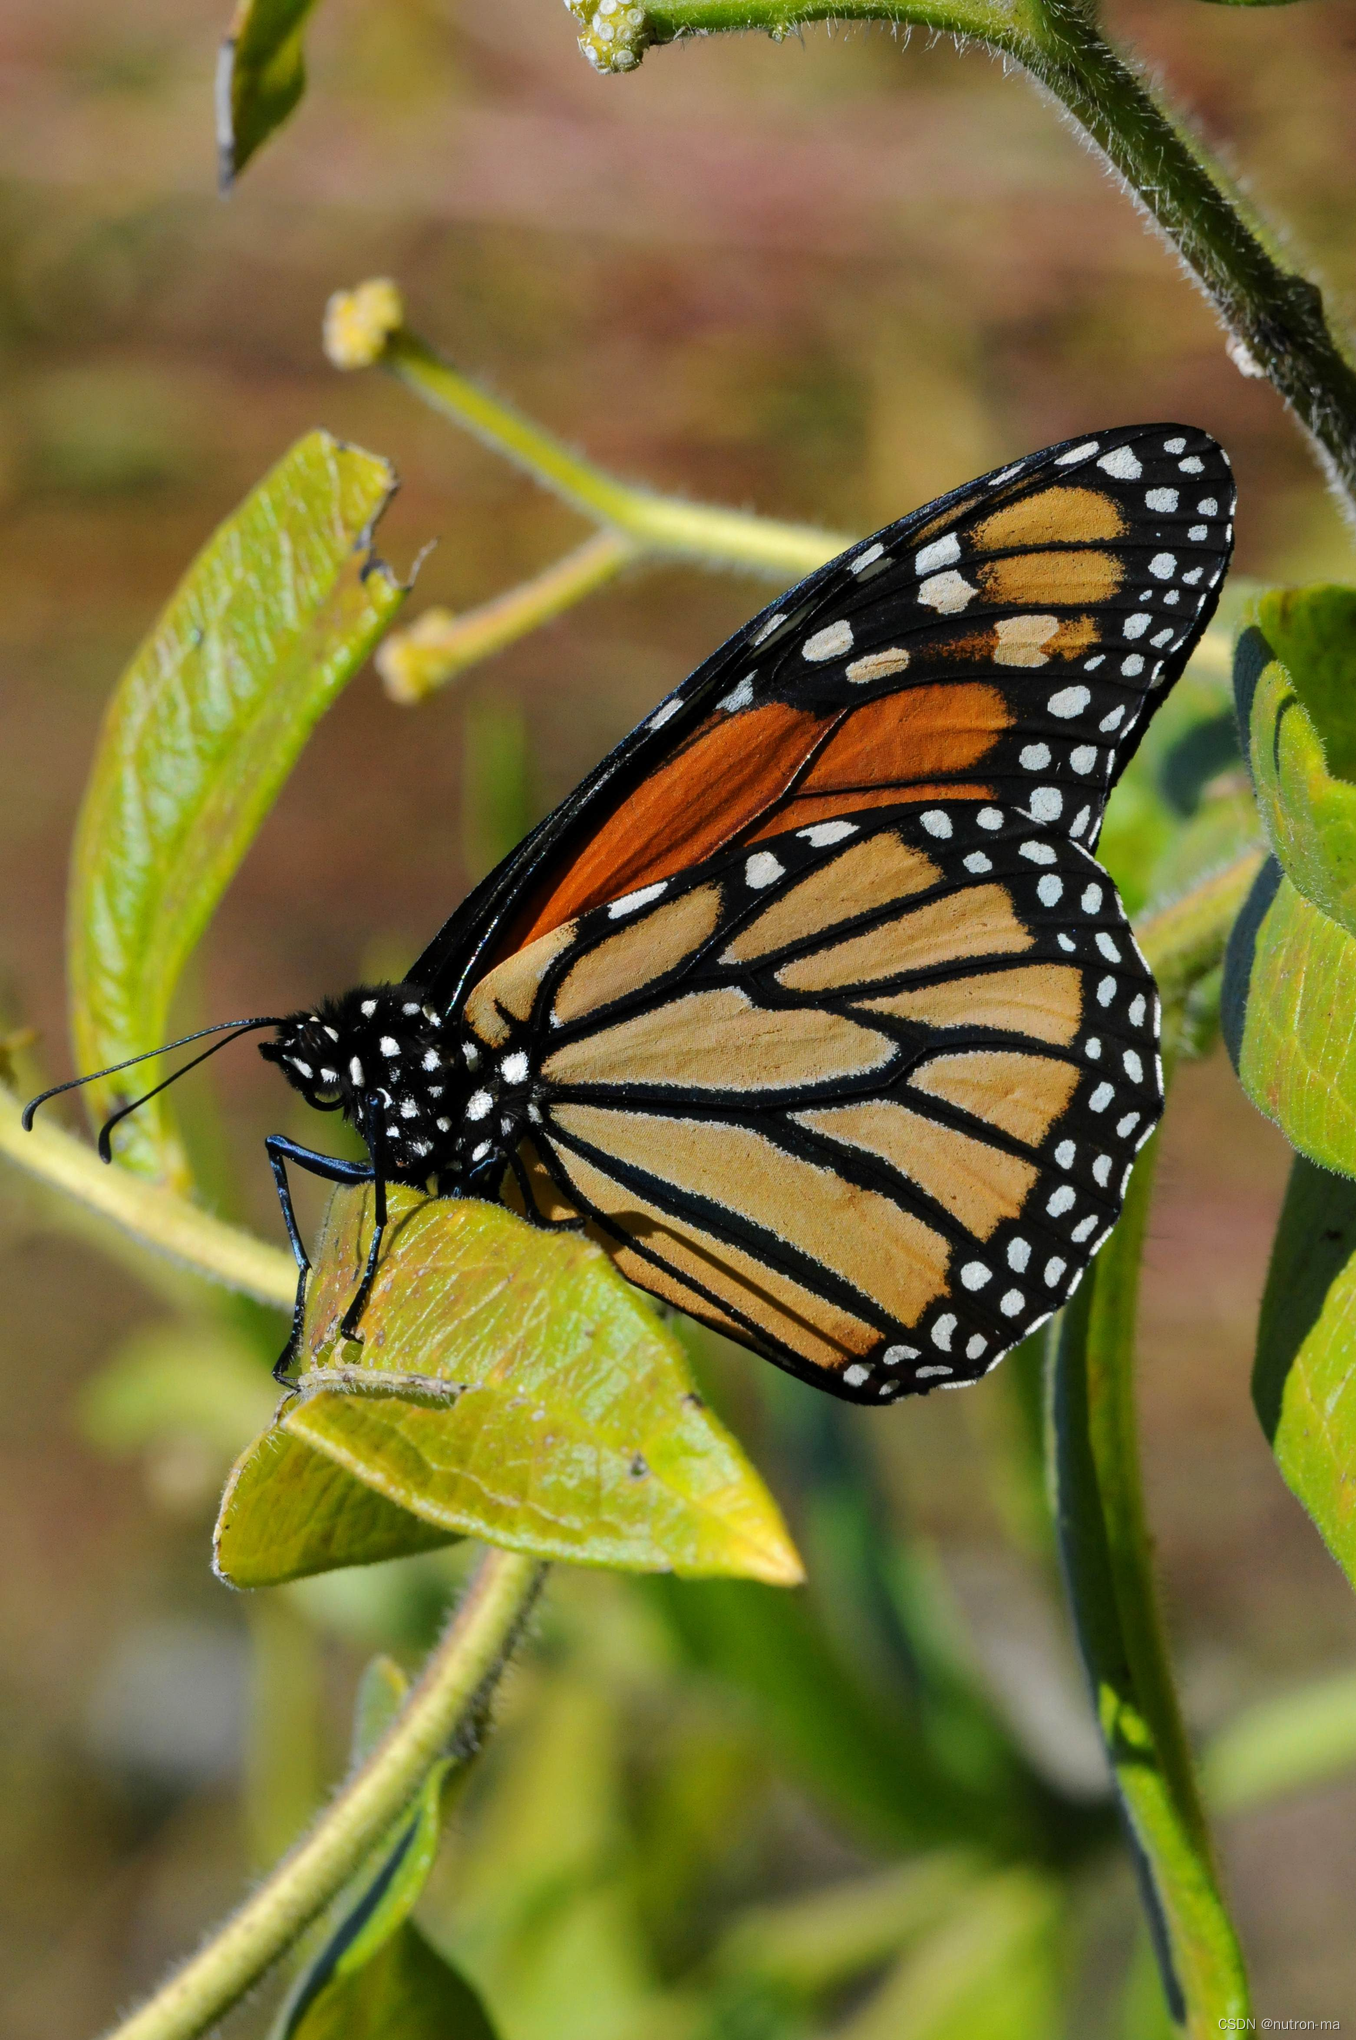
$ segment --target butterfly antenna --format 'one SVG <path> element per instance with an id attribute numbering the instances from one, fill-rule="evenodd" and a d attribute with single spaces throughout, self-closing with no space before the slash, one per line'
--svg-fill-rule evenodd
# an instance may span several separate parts
<path id="1" fill-rule="evenodd" d="M 210 1034 L 226 1032 L 231 1035 L 281 1024 L 280 1016 L 266 1016 L 229 1023 L 221 1023 L 196 1031 L 169 1043 L 83 1077 L 66 1081 L 50 1088 L 28 1102 L 22 1112 L 21 1123 L 25 1131 L 30 1131 L 38 1108 L 55 1096 L 116 1073 L 141 1062 L 172 1051 Z M 174 1074 L 178 1076 L 204 1058 L 198 1057 Z M 213 1045 L 219 1047 L 227 1045 L 224 1041 Z"/>

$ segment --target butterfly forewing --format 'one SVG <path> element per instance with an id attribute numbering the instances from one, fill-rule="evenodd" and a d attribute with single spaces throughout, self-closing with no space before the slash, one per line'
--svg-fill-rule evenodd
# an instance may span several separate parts
<path id="1" fill-rule="evenodd" d="M 454 917 L 410 974 L 450 1006 L 487 962 L 623 892 L 662 880 L 732 844 L 761 840 L 870 806 L 961 798 L 1018 805 L 1047 827 L 1093 847 L 1110 790 L 1139 740 L 1148 711 L 1182 669 L 1214 608 L 1232 542 L 1234 491 L 1226 455 L 1208 435 L 1187 426 L 1122 428 L 1051 448 L 981 479 L 880 531 L 807 579 L 747 625 L 660 705 Z"/>
<path id="2" fill-rule="evenodd" d="M 466 1012 L 488 1054 L 503 1046 L 510 1020 L 521 1022 L 535 1074 L 533 1128 L 516 1157 L 509 1200 L 546 1222 L 580 1213 L 632 1280 L 844 1397 L 874 1402 L 976 1378 L 1066 1298 L 1117 1216 L 1129 1163 L 1161 1110 L 1155 993 L 1111 884 L 1082 848 L 1012 808 L 955 799 L 855 811 L 744 845 L 584 914 L 511 958 L 478 985 Z"/>

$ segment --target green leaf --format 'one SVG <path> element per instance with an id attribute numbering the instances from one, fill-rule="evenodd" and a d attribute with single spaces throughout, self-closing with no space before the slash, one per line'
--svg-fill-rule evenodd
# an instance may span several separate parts
<path id="1" fill-rule="evenodd" d="M 938 1760 L 915 1713 L 878 1696 L 864 1684 L 824 1632 L 808 1599 L 778 1595 L 752 1583 L 712 1581 L 699 1583 L 658 1582 L 653 1590 L 693 1663 L 751 1697 L 758 1719 L 779 1759 L 819 1800 L 869 1842 L 898 1849 L 967 1841 L 998 1850 L 1018 1844 L 1028 1810 L 1019 1792 L 999 1796 L 968 1788 Z"/>
<path id="2" fill-rule="evenodd" d="M 683 1349 L 593 1243 L 578 1235 L 544 1235 L 502 1208 L 392 1189 L 390 1237 L 363 1320 L 364 1345 L 341 1343 L 339 1327 L 370 1239 L 370 1191 L 338 1191 L 330 1205 L 309 1298 L 305 1342 L 311 1365 L 280 1419 L 282 1439 L 325 1455 L 375 1493 L 439 1530 L 571 1562 L 698 1575 L 731 1574 L 794 1585 L 804 1574 L 774 1501 L 738 1447 L 697 1396 Z M 261 1552 L 268 1533 L 240 1511 L 268 1506 L 266 1468 L 233 1497 L 232 1548 Z"/>
<path id="3" fill-rule="evenodd" d="M 1054 1360 L 1051 1407 L 1057 1522 L 1068 1593 L 1091 1693 L 1135 1855 L 1168 2002 L 1178 2020 L 1201 2034 L 1248 2013 L 1248 1992 L 1234 1929 L 1220 1895 L 1157 1607 L 1139 1471 L 1133 1388 L 1138 1271 L 1147 1221 L 1154 1143 L 1135 1166 L 1120 1223 L 1061 1318 Z"/>
<path id="4" fill-rule="evenodd" d="M 1259 811 L 1272 848 L 1287 878 L 1312 905 L 1356 936 L 1356 589 L 1320 586 L 1269 594 L 1258 603 L 1237 648 L 1236 679 L 1239 719 L 1246 734 Z"/>
<path id="5" fill-rule="evenodd" d="M 980 1877 L 976 1859 L 957 1852 L 938 1851 L 869 1875 L 841 1881 L 802 1897 L 749 1909 L 726 1934 L 714 1952 L 713 1963 L 722 1976 L 766 1984 L 805 2000 L 840 1988 L 879 1966 L 934 1927 L 974 1893 Z"/>
<path id="6" fill-rule="evenodd" d="M 440 1839 L 442 1795 L 453 1760 L 443 1759 L 431 1766 L 412 1811 L 402 1816 L 328 1912 L 273 2027 L 271 2040 L 376 2040 L 397 2033 L 408 2040 L 495 2040 L 494 2030 L 475 1991 L 420 1935 L 410 1918 L 434 1862 Z M 355 1701 L 352 1758 L 355 1768 L 367 1758 L 399 1713 L 408 1692 L 408 1678 L 392 1659 L 380 1655 L 366 1666 Z"/>
<path id="7" fill-rule="evenodd" d="M 1210 1803 L 1217 1812 L 1234 1813 L 1273 1803 L 1277 1798 L 1332 1782 L 1356 1767 L 1356 1673 L 1345 1671 L 1248 1707 L 1216 1734 L 1203 1760 L 1202 1777 Z"/>
<path id="8" fill-rule="evenodd" d="M 1336 1560 L 1356 1586 L 1356 1290 L 1356 1183 L 1318 1167 L 1301 1155 L 1295 1158 L 1275 1239 L 1260 1314 L 1253 1382 L 1254 1403 L 1284 1479 L 1311 1515 Z"/>
<path id="9" fill-rule="evenodd" d="M 1352 988 L 1356 983 L 1356 938 L 1312 905 L 1287 879 L 1274 859 L 1266 860 L 1229 937 L 1220 1010 L 1223 1033 L 1238 1076 L 1254 1106 L 1279 1125 L 1291 1144 L 1329 1169 L 1356 1174 L 1356 1032 L 1351 1025 Z"/>
<path id="10" fill-rule="evenodd" d="M 214 1563 L 219 1577 L 237 1588 L 265 1587 L 335 1569 L 375 1563 L 441 1547 L 456 1540 L 457 1534 L 421 1519 L 361 1480 L 330 1456 L 274 1426 L 260 1435 L 242 1454 L 226 1483 L 215 1530 Z"/>
<path id="11" fill-rule="evenodd" d="M 240 0 L 219 54 L 217 77 L 217 134 L 220 188 L 226 193 L 252 155 L 291 114 L 305 90 L 304 35 L 315 0 Z"/>
<path id="12" fill-rule="evenodd" d="M 332 1980 L 306 2008 L 299 2022 L 278 2030 L 278 2040 L 285 2034 L 298 2040 L 480 2040 L 497 2040 L 496 2031 L 479 1996 L 467 1981 L 433 1950 L 414 1924 L 405 1923 L 362 1968 Z"/>
<path id="13" fill-rule="evenodd" d="M 89 1070 L 142 1053 L 166 1039 L 170 1003 L 179 975 L 317 720 L 360 666 L 406 593 L 369 551 L 369 533 L 396 485 L 385 461 L 316 432 L 299 441 L 207 542 L 117 686 L 108 709 L 76 836 L 70 896 L 69 973 L 77 1066 Z M 119 1159 L 143 1173 L 185 1187 L 182 1158 L 159 1099 L 120 1126 L 114 1140 Z M 85 1096 L 96 1119 L 150 1086 L 139 1071 L 89 1087 Z"/>
<path id="14" fill-rule="evenodd" d="M 1059 1889 L 1052 1881 L 1026 1870 L 1015 1870 L 970 1888 L 944 1924 L 902 1959 L 861 2013 L 836 2030 L 839 2040 L 1046 2040 L 1060 2028 L 1061 1912 Z"/>

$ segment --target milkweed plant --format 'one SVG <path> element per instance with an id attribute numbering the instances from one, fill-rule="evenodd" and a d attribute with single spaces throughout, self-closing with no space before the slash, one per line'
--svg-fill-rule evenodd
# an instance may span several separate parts
<path id="1" fill-rule="evenodd" d="M 1005 1362 L 1012 1422 L 1003 1449 L 1038 1561 L 1060 1571 L 1109 1777 L 1104 1793 L 1078 1796 L 1039 1772 L 973 1668 L 935 1570 L 893 1523 L 860 1431 L 830 1399 L 770 1397 L 781 1450 L 804 1474 L 798 1548 L 767 1485 L 702 1393 L 705 1334 L 657 1313 L 582 1236 L 539 1234 L 505 1210 L 393 1190 L 391 1234 L 357 1358 L 337 1329 L 372 1228 L 369 1189 L 338 1187 L 316 1245 L 299 1386 L 275 1398 L 267 1371 L 295 1279 L 284 1252 L 211 1214 L 163 1096 L 120 1127 L 111 1169 L 54 1119 L 20 1132 L 21 1087 L 42 1074 L 20 1043 L 9 1050 L 0 1145 L 82 1230 L 115 1234 L 263 1308 L 214 1316 L 200 1286 L 185 1320 L 120 1360 L 93 1396 L 105 1434 L 123 1443 L 187 1431 L 236 1452 L 215 1528 L 216 1571 L 255 1599 L 264 1654 L 278 1587 L 394 1560 L 453 1611 L 416 1678 L 378 1656 L 360 1681 L 349 1774 L 316 1818 L 265 1804 L 260 1830 L 279 1858 L 226 1921 L 115 2029 L 119 2040 L 189 2040 L 273 1978 L 274 2037 L 754 2040 L 1051 2040 L 1077 1996 L 1086 1890 L 1117 1850 L 1133 1857 L 1143 1912 L 1141 1938 L 1099 2032 L 1211 2035 L 1249 2020 L 1246 1966 L 1213 1851 L 1210 1817 L 1356 1761 L 1356 1681 L 1334 1681 L 1230 1725 L 1202 1757 L 1187 1740 L 1156 1596 L 1135 1426 L 1136 1301 L 1157 1144 L 1141 1152 L 1117 1229 L 1061 1316 Z M 315 431 L 290 448 L 205 545 L 114 691 L 80 815 L 71 873 L 69 1004 L 78 1069 L 122 1064 L 166 1039 L 174 993 L 233 875 L 320 718 L 372 654 L 390 696 L 409 707 L 618 577 L 662 562 L 720 565 L 785 586 L 851 543 L 842 535 L 668 497 L 623 483 L 481 388 L 408 327 L 396 284 L 375 279 L 331 299 L 324 347 L 339 370 L 382 370 L 554 492 L 591 527 L 574 550 L 477 610 L 402 620 L 411 590 L 373 548 L 396 477 L 384 458 Z M 1253 1401 L 1280 1471 L 1353 1584 L 1356 1312 L 1356 587 L 1234 585 L 1114 796 L 1101 847 L 1161 988 L 1166 1070 L 1224 1041 L 1243 1090 L 1295 1149 L 1257 1330 Z M 1356 486 L 1356 372 L 1319 296 L 1160 92 L 1076 0 L 600 0 L 568 0 L 603 91 L 683 37 L 754 29 L 779 39 L 822 17 L 915 25 L 984 47 L 1036 81 L 1106 160 L 1208 296 L 1236 367 L 1274 383 L 1348 509 Z M 497 1685 L 525 1633 L 550 1619 L 552 1565 L 634 1574 L 638 1624 L 709 1689 L 736 1694 L 753 1728 L 736 1766 L 774 1758 L 858 1842 L 875 1868 L 696 1933 L 681 1917 L 693 1891 L 665 1849 L 703 1861 L 699 1829 L 722 1820 L 724 1744 L 699 1710 L 650 1783 L 650 1831 L 618 1839 L 619 1695 L 605 1637 L 581 1645 L 594 1675 L 547 1649 L 531 1737 L 517 1739 L 469 1825 L 454 1815 L 494 1726 Z M 226 186 L 302 99 L 308 0 L 240 0 L 219 68 L 218 131 Z M 491 854 L 524 827 L 522 727 L 493 704 L 467 715 L 472 817 Z M 127 1098 L 106 1079 L 86 1094 L 96 1121 Z"/>

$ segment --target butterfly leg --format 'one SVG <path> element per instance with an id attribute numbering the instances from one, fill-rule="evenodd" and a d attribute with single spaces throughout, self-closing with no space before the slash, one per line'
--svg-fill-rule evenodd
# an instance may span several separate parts
<path id="1" fill-rule="evenodd" d="M 347 1185 L 375 1180 L 375 1171 L 370 1164 L 359 1164 L 321 1154 L 281 1136 L 267 1136 L 265 1144 L 298 1273 L 298 1280 L 290 1336 L 273 1370 L 276 1380 L 284 1383 L 298 1354 L 304 1321 L 307 1280 L 311 1265 L 298 1229 L 285 1164 L 289 1160 L 322 1179 Z M 384 1218 L 384 1185 L 379 1185 L 379 1194 Z"/>
<path id="2" fill-rule="evenodd" d="M 386 1178 L 382 1165 L 380 1126 L 375 1112 L 368 1112 L 365 1131 L 374 1162 L 368 1176 L 374 1183 L 374 1225 L 366 1264 L 361 1282 L 341 1322 L 341 1336 L 361 1342 L 357 1327 L 371 1291 L 387 1220 Z"/>
<path id="3" fill-rule="evenodd" d="M 578 1232 L 584 1230 L 585 1220 L 581 1215 L 561 1220 L 554 1220 L 543 1216 L 538 1209 L 531 1191 L 527 1174 L 516 1152 L 509 1155 L 509 1165 L 517 1182 L 524 1206 L 524 1215 L 535 1229 L 557 1232 L 569 1231 Z"/>

